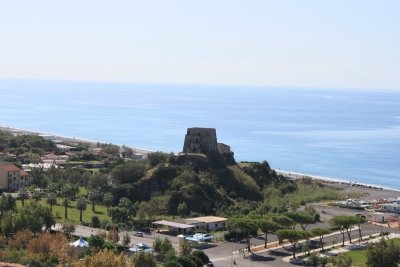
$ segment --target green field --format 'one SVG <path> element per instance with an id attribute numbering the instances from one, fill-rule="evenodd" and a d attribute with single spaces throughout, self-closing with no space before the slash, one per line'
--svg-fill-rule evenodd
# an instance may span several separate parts
<path id="1" fill-rule="evenodd" d="M 344 254 L 347 255 L 351 257 L 352 261 L 352 266 L 359 267 L 366 267 L 367 255 L 367 251 L 365 250 L 355 250 L 347 252 Z M 397 239 L 392 239 L 398 244 L 400 244 L 400 239 L 396 238 Z"/>
<path id="2" fill-rule="evenodd" d="M 82 215 L 82 219 L 84 223 L 90 223 L 93 216 L 97 216 L 101 222 L 105 220 L 111 221 L 111 217 L 107 216 L 107 207 L 103 205 L 95 205 L 95 210 L 93 213 L 91 203 L 88 203 L 86 210 L 83 211 Z M 76 207 L 76 201 L 71 201 L 67 211 L 68 220 L 76 224 L 80 224 L 79 218 L 80 212 Z M 57 205 L 54 205 L 52 211 L 54 217 L 57 222 L 65 220 L 64 213 L 65 209 L 62 205 L 63 198 L 57 198 Z M 39 203 L 45 206 L 49 206 L 43 198 Z M 17 200 L 17 208 L 21 208 L 22 204 L 21 200 Z M 31 200 L 25 200 L 25 204 L 35 200 L 29 199 Z"/>
<path id="3" fill-rule="evenodd" d="M 352 266 L 359 267 L 366 267 L 366 250 L 354 250 L 346 253 L 346 255 L 350 256 L 352 260 Z"/>

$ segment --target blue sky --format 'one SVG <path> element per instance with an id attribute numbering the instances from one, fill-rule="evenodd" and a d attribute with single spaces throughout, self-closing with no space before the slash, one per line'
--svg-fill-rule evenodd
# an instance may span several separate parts
<path id="1" fill-rule="evenodd" d="M 84 0 L 0 1 L 0 78 L 149 82 L 154 83 L 185 83 L 313 87 L 400 89 L 400 1 L 336 0 L 315 0 L 237 1 L 233 0 L 171 1 L 117 1 Z"/>

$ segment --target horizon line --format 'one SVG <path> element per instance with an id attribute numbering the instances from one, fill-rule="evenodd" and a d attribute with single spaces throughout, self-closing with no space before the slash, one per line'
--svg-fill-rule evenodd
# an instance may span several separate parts
<path id="1" fill-rule="evenodd" d="M 400 91 L 400 89 L 388 88 L 373 88 L 351 87 L 339 87 L 317 86 L 292 85 L 256 84 L 249 84 L 211 83 L 205 83 L 197 82 L 199 83 L 181 82 L 160 82 L 140 81 L 118 80 L 103 80 L 81 79 L 56 79 L 34 78 L 16 78 L 0 77 L 0 81 L 42 82 L 52 82 L 75 83 L 84 83 L 93 84 L 97 83 L 110 84 L 121 84 L 144 85 L 165 85 L 188 86 L 203 86 L 224 87 L 241 88 L 248 87 L 254 89 L 284 89 L 307 90 L 338 90 L 345 91 L 343 90 L 366 91 L 388 91 L 393 92 Z"/>

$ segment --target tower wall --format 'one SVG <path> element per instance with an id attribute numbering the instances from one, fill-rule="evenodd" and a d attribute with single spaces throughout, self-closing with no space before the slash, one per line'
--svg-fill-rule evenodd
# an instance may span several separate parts
<path id="1" fill-rule="evenodd" d="M 216 130 L 213 128 L 188 128 L 185 137 L 183 149 L 183 153 L 204 153 L 206 154 L 211 152 L 218 151 L 218 146 L 216 134 Z"/>

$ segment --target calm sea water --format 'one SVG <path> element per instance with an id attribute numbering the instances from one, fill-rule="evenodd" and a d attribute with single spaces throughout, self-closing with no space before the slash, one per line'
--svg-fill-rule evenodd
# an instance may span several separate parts
<path id="1" fill-rule="evenodd" d="M 218 141 L 230 145 L 237 161 L 258 161 L 267 160 L 272 168 L 399 189 L 400 167 L 400 92 L 377 90 L 344 90 L 215 86 L 73 82 L 0 80 L 0 125 L 79 138 L 167 152 L 181 152 L 183 145 L 184 136 L 188 127 L 212 127 L 217 129 Z"/>

